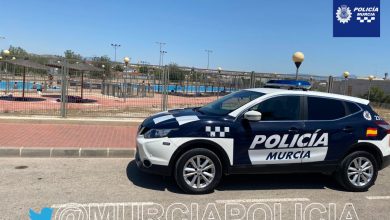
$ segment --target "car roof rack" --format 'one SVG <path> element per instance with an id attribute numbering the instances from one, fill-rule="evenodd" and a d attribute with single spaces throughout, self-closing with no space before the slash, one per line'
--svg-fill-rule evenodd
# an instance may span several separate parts
<path id="1" fill-rule="evenodd" d="M 306 91 L 311 89 L 311 83 L 307 81 L 299 80 L 269 80 L 265 85 L 264 87 L 267 88 L 275 88 L 293 90 L 301 90 Z"/>

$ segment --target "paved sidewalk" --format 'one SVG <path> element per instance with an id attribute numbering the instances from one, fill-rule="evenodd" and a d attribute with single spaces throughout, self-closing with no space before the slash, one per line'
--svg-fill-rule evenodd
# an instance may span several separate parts
<path id="1" fill-rule="evenodd" d="M 73 124 L 54 124 L 28 123 L 15 123 L 9 122 L 5 123 L 0 121 L 0 148 L 8 147 L 15 148 L 23 147 L 24 148 L 135 148 L 135 138 L 137 129 L 137 125 L 109 125 L 101 124 L 97 125 Z"/>

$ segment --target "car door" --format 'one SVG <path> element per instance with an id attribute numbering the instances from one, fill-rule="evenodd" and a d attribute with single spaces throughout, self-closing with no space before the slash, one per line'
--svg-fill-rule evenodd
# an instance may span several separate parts
<path id="1" fill-rule="evenodd" d="M 345 153 L 349 146 L 355 143 L 356 139 L 354 135 L 354 131 L 357 125 L 355 124 L 360 122 L 357 120 L 349 120 L 349 115 L 354 114 L 361 109 L 356 106 L 355 104 L 336 99 L 329 98 L 308 96 L 305 100 L 307 112 L 305 123 L 305 133 L 311 134 L 311 144 L 307 147 L 310 152 L 310 156 L 302 159 L 302 163 L 319 162 L 331 163 L 337 161 Z M 355 106 L 354 110 L 347 106 Z"/>
<path id="2" fill-rule="evenodd" d="M 302 97 L 297 95 L 278 95 L 280 96 L 271 97 L 255 105 L 246 111 L 252 110 L 259 111 L 262 115 L 261 121 L 250 121 L 244 118 L 244 112 L 237 119 L 237 124 L 235 134 L 234 161 L 234 165 L 250 165 L 273 164 L 286 164 L 291 163 L 300 164 L 302 156 L 302 149 L 297 148 L 299 138 L 303 131 L 304 124 L 302 120 L 303 116 L 302 110 L 303 101 Z"/>

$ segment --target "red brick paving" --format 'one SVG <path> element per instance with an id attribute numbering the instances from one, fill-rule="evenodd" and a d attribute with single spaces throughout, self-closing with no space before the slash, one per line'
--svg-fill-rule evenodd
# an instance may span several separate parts
<path id="1" fill-rule="evenodd" d="M 104 109 L 108 109 L 114 107 L 120 108 L 133 107 L 139 107 L 143 108 L 148 107 L 154 107 L 159 109 L 161 106 L 161 100 L 162 98 L 160 94 L 155 94 L 154 97 L 145 97 L 143 98 L 139 97 L 127 98 L 125 103 L 124 98 L 117 98 L 110 96 L 106 96 L 95 93 L 85 93 L 84 98 L 94 100 L 97 102 L 87 103 L 68 103 L 68 109 L 87 109 L 96 110 L 97 108 Z M 23 102 L 19 101 L 14 101 L 0 100 L 0 113 L 15 112 L 23 112 L 31 110 L 42 110 L 43 112 L 49 110 L 59 111 L 61 103 L 56 101 L 59 97 L 40 96 L 34 93 L 28 93 L 25 97 L 36 98 L 41 98 L 43 101 L 33 101 L 31 102 L 27 101 Z M 206 104 L 216 99 L 216 97 L 185 97 L 168 95 L 168 108 L 175 108 L 187 106 L 198 106 Z M 20 94 L 14 93 L 15 97 L 20 97 Z"/>
<path id="2" fill-rule="evenodd" d="M 95 125 L 81 125 L 59 124 L 32 124 L 10 123 L 0 123 L 0 147 L 43 147 L 66 148 L 70 147 L 75 148 L 135 148 L 135 139 L 137 128 L 137 126 L 117 126 Z"/>

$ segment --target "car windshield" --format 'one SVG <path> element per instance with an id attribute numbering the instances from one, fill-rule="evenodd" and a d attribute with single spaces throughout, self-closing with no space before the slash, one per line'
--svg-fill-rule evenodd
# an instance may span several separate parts
<path id="1" fill-rule="evenodd" d="M 257 92 L 245 90 L 243 90 L 238 92 L 232 93 L 221 98 L 198 109 L 199 112 L 210 115 L 224 116 L 244 105 L 264 95 L 264 93 Z"/>

